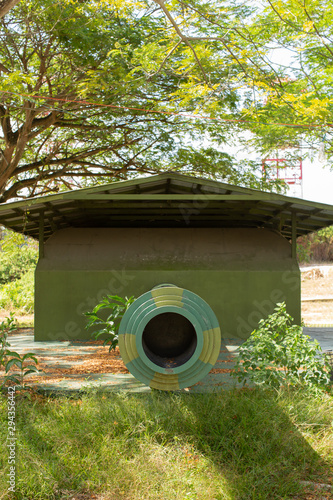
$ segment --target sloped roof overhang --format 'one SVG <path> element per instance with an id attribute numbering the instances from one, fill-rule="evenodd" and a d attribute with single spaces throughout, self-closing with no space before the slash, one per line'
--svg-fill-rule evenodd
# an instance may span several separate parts
<path id="1" fill-rule="evenodd" d="M 42 225 L 43 241 L 58 230 L 69 227 L 234 227 L 265 228 L 276 230 L 288 239 L 309 233 L 333 224 L 333 206 L 272 193 L 225 184 L 220 182 L 173 173 L 167 173 L 128 181 L 120 181 L 93 187 L 33 198 L 22 201 L 0 205 L 0 224 L 16 231 L 40 239 Z"/>

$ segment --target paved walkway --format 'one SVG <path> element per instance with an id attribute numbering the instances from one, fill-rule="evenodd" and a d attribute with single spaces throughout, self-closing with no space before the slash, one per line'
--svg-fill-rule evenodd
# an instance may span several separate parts
<path id="1" fill-rule="evenodd" d="M 21 354 L 29 352 L 36 354 L 43 372 L 30 378 L 27 383 L 45 392 L 74 391 L 95 387 L 102 388 L 106 390 L 127 390 L 133 392 L 143 392 L 150 391 L 150 388 L 138 381 L 129 373 L 124 373 L 125 369 L 119 354 L 109 354 L 108 349 L 95 342 L 73 341 L 51 342 L 34 342 L 33 329 L 23 329 L 20 333 L 9 336 L 8 340 L 12 349 Z M 234 364 L 233 360 L 238 347 L 242 341 L 238 339 L 223 339 L 220 354 L 216 364 L 209 374 L 198 383 L 185 391 L 196 393 L 213 392 L 221 389 L 229 389 L 239 385 L 230 375 Z M 312 328 L 306 327 L 303 332 L 313 339 L 317 339 L 324 351 L 333 349 L 333 328 Z M 117 373 L 109 373 L 107 368 L 100 373 L 102 360 L 106 360 L 112 356 L 112 365 L 120 367 Z M 73 367 L 78 373 L 73 374 Z"/>
<path id="2" fill-rule="evenodd" d="M 303 333 L 318 341 L 323 351 L 333 350 L 333 327 L 306 327 L 303 329 Z"/>

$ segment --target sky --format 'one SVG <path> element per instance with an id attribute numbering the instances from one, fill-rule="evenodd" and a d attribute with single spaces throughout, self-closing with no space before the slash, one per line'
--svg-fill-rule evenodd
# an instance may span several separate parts
<path id="1" fill-rule="evenodd" d="M 326 161 L 321 159 L 318 154 L 312 158 L 314 159 L 304 158 L 302 160 L 302 187 L 291 186 L 290 191 L 285 193 L 286 195 L 310 201 L 314 201 L 327 204 L 333 205 L 333 168 L 331 161 L 331 167 L 327 165 Z M 224 151 L 240 159 L 251 159 L 257 161 L 261 161 L 256 151 L 249 149 L 240 149 L 233 147 L 224 147 Z M 273 153 L 271 156 L 274 157 Z"/>
<path id="2" fill-rule="evenodd" d="M 324 163 L 318 160 L 311 161 L 307 159 L 303 161 L 303 194 L 302 198 L 306 200 L 314 201 L 333 205 L 333 171 L 328 166 L 324 167 Z M 298 193 L 296 197 L 301 197 Z"/>

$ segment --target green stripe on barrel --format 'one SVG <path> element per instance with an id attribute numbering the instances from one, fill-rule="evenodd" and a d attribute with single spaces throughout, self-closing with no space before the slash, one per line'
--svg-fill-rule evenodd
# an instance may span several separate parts
<path id="1" fill-rule="evenodd" d="M 171 285 L 160 285 L 142 295 L 132 303 L 122 318 L 119 329 L 119 347 L 121 355 L 125 364 L 134 377 L 153 388 L 170 391 L 184 388 L 195 384 L 207 375 L 216 362 L 220 351 L 221 339 L 220 329 L 216 316 L 210 307 L 202 298 L 190 291 Z"/>

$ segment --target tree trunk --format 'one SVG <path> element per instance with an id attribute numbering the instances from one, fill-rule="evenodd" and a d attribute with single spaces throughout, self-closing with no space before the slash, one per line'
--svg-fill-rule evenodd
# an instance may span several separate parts
<path id="1" fill-rule="evenodd" d="M 20 1 L 18 0 L 0 0 L 0 18 L 1 18 L 12 8 Z"/>

